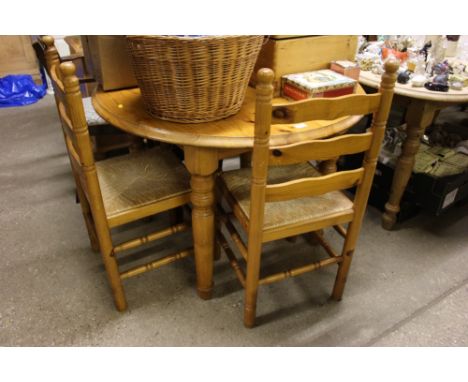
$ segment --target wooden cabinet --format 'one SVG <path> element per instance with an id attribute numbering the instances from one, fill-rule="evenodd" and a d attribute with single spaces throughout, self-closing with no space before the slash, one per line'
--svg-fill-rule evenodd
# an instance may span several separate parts
<path id="1" fill-rule="evenodd" d="M 39 69 L 39 65 L 33 48 L 32 47 L 32 41 L 30 36 L 21 35 L 3 36 L 0 35 L 0 77 L 12 74 L 30 74 L 36 83 L 41 83 L 41 77 Z"/>
<path id="2" fill-rule="evenodd" d="M 263 46 L 256 63 L 250 84 L 255 87 L 256 79 L 256 74 L 259 69 L 264 67 L 273 69 L 275 73 L 275 79 L 274 83 L 275 89 L 274 95 L 279 97 L 280 91 L 281 79 L 282 75 L 329 68 L 331 62 L 335 60 L 354 60 L 357 48 L 358 39 L 356 35 L 331 35 L 325 36 L 277 35 L 275 36 L 270 36 Z"/>

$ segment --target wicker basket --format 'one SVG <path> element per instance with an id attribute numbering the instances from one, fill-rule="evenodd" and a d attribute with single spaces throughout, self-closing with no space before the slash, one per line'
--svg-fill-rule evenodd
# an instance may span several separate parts
<path id="1" fill-rule="evenodd" d="M 127 44 L 132 60 L 133 67 L 146 109 L 154 117 L 167 120 L 185 123 L 197 123 L 222 119 L 238 112 L 242 105 L 251 74 L 263 41 L 263 36 L 217 36 L 195 37 L 157 36 L 127 36 Z"/>

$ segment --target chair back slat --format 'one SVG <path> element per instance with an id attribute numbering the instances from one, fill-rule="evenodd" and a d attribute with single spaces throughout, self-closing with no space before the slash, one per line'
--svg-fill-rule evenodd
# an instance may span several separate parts
<path id="1" fill-rule="evenodd" d="M 296 143 L 291 145 L 274 148 L 270 151 L 269 165 L 285 165 L 301 163 L 312 159 L 321 161 L 331 159 L 343 155 L 355 154 L 361 152 L 367 151 L 371 147 L 373 133 L 369 132 L 361 134 L 350 134 L 327 139 Z"/>
<path id="2" fill-rule="evenodd" d="M 376 112 L 379 108 L 381 97 L 380 93 L 369 95 L 348 95 L 335 98 L 319 98 L 311 99 L 290 103 L 277 104 L 273 105 L 272 120 L 272 124 L 294 124 L 314 120 L 331 120 L 346 116 L 357 115 L 364 115 Z"/>
<path id="3" fill-rule="evenodd" d="M 361 182 L 364 172 L 364 168 L 359 168 L 355 170 L 349 170 L 318 177 L 304 178 L 266 186 L 266 191 L 265 202 L 274 202 L 294 199 L 304 197 L 321 195 L 332 191 L 348 189 L 357 185 Z"/>
<path id="4" fill-rule="evenodd" d="M 70 140 L 74 150 L 76 151 L 77 146 L 77 142 L 75 132 L 74 134 L 72 123 L 69 118 L 67 114 L 66 109 L 64 104 L 60 102 L 58 106 L 59 110 L 60 117 L 62 121 L 62 127 L 63 131 L 66 136 L 67 139 Z"/>

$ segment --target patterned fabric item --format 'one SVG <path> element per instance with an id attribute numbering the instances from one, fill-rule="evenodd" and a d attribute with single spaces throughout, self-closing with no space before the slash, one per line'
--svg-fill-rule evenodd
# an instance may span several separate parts
<path id="1" fill-rule="evenodd" d="M 430 146 L 422 142 L 419 150 L 415 157 L 415 164 L 413 170 L 414 173 L 424 173 L 436 178 L 455 175 L 468 171 L 468 155 L 456 152 L 454 149 L 438 146 Z"/>
<path id="2" fill-rule="evenodd" d="M 298 223 L 306 223 L 317 218 L 353 209 L 353 202 L 343 193 L 338 191 L 334 191 L 318 196 L 301 198 L 285 201 L 265 203 L 264 229 L 278 228 L 282 226 Z M 246 168 L 224 173 L 222 177 L 227 187 L 238 203 L 245 216 L 249 219 L 250 211 L 250 185 L 251 169 Z M 308 163 L 303 164 L 273 167 L 269 167 L 268 178 L 268 184 L 275 184 L 301 178 L 321 176 L 320 172 Z"/>
<path id="3" fill-rule="evenodd" d="M 88 126 L 91 126 L 102 125 L 109 124 L 102 118 L 101 118 L 95 110 L 92 104 L 91 97 L 86 97 L 84 98 L 83 99 L 83 103 L 85 115 Z"/>

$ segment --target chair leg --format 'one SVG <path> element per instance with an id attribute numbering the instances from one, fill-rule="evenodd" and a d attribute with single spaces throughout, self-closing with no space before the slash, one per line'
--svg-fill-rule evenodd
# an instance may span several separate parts
<path id="1" fill-rule="evenodd" d="M 303 235 L 308 244 L 314 246 L 319 245 L 319 243 L 316 238 L 312 231 L 308 233 L 304 234 Z M 323 239 L 324 231 L 323 229 L 319 229 L 321 230 L 314 231 L 314 233 L 322 237 Z"/>
<path id="2" fill-rule="evenodd" d="M 342 298 L 346 282 L 354 251 L 355 246 L 360 229 L 360 225 L 353 221 L 349 226 L 342 253 L 343 259 L 339 266 L 333 290 L 331 298 L 339 302 Z"/>
<path id="3" fill-rule="evenodd" d="M 109 235 L 104 235 L 100 239 L 101 254 L 108 278 L 112 291 L 115 304 L 117 310 L 121 312 L 127 310 L 127 303 L 121 280 L 117 262 L 113 254 L 113 247 L 112 242 Z"/>
<path id="4" fill-rule="evenodd" d="M 94 222 L 91 212 L 90 206 L 88 201 L 83 191 L 79 182 L 76 182 L 76 195 L 80 203 L 85 223 L 87 229 L 91 247 L 94 252 L 99 252 L 99 242 L 97 238 L 96 228 Z"/>
<path id="5" fill-rule="evenodd" d="M 83 214 L 86 226 L 88 231 L 88 235 L 90 242 L 91 247 L 94 252 L 99 252 L 99 244 L 96 233 L 94 223 L 91 212 L 89 211 L 85 212 L 83 207 L 82 207 L 83 211 Z M 82 205 L 83 206 L 83 202 Z"/>
<path id="6" fill-rule="evenodd" d="M 260 263 L 261 253 L 261 248 L 257 252 L 249 252 L 248 256 L 247 265 L 247 273 L 245 289 L 244 317 L 244 326 L 248 328 L 252 328 L 255 324 L 256 314 L 256 310 L 257 296 L 259 280 Z"/>
<path id="7" fill-rule="evenodd" d="M 347 279 L 347 277 L 351 263 L 353 252 L 354 251 L 350 251 L 346 253 L 345 252 L 343 262 L 339 264 L 338 272 L 336 278 L 332 294 L 332 299 L 336 301 L 341 301 Z"/>

